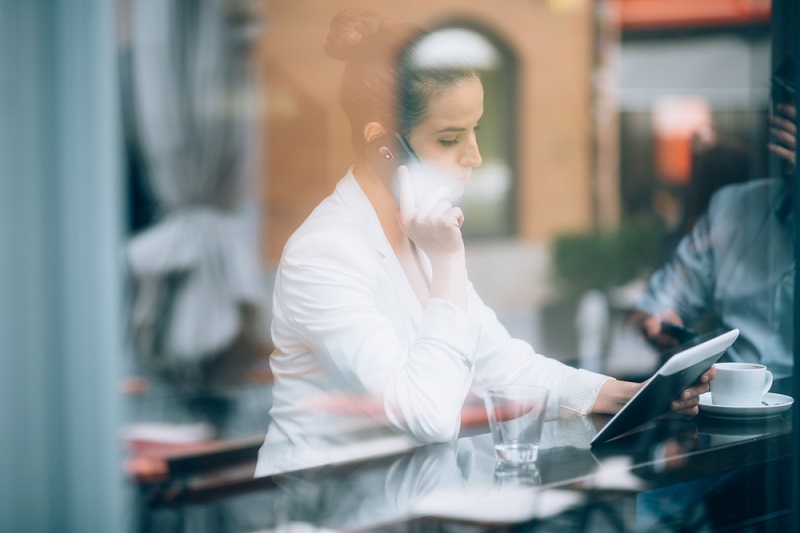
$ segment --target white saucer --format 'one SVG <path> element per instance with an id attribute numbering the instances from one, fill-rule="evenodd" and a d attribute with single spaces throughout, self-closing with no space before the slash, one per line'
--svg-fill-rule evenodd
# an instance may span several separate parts
<path id="1" fill-rule="evenodd" d="M 713 405 L 711 398 L 711 393 L 704 393 L 700 397 L 699 409 L 701 413 L 707 416 L 718 418 L 731 419 L 760 419 L 776 417 L 791 407 L 794 401 L 792 397 L 785 395 L 773 393 L 766 393 L 762 400 L 768 405 L 748 406 L 743 407 L 735 406 L 731 406 Z"/>

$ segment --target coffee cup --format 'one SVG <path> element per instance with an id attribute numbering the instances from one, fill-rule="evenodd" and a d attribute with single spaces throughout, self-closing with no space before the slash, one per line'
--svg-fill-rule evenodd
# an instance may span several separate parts
<path id="1" fill-rule="evenodd" d="M 716 376 L 710 383 L 711 399 L 714 405 L 742 407 L 750 407 L 760 405 L 764 395 L 771 387 L 773 380 L 772 374 L 764 365 L 751 363 L 734 362 L 736 363 L 716 363 Z"/>

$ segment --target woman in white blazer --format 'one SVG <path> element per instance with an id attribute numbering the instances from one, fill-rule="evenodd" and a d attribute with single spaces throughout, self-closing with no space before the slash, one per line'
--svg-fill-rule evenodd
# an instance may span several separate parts
<path id="1" fill-rule="evenodd" d="M 263 475 L 324 463 L 358 449 L 359 442 L 376 436 L 376 425 L 410 443 L 448 441 L 458 436 L 462 408 L 469 394 L 478 394 L 489 385 L 522 383 L 549 388 L 548 418 L 567 417 L 597 412 L 614 414 L 641 386 L 575 368 L 536 353 L 528 343 L 512 338 L 467 279 L 461 225 L 464 214 L 452 203 L 461 194 L 473 168 L 482 163 L 475 133 L 483 111 L 483 86 L 474 72 L 463 68 L 421 68 L 413 59 L 413 44 L 423 33 L 396 22 L 376 20 L 372 13 L 346 9 L 333 19 L 325 51 L 331 56 L 346 61 L 340 101 L 351 123 L 356 163 L 288 241 L 282 256 L 274 289 L 272 336 L 276 351 L 270 356 L 274 382 L 270 424 L 255 475 Z M 429 171 L 412 175 L 403 167 L 398 171 L 397 194 L 366 157 L 376 140 L 395 132 L 400 133 Z M 699 394 L 706 391 L 713 369 L 673 404 L 673 409 L 696 415 Z M 400 64 L 395 60 L 400 50 L 406 51 Z"/>

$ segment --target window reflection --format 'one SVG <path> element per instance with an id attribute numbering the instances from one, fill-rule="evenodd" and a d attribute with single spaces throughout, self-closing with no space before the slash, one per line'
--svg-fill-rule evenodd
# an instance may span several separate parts
<path id="1" fill-rule="evenodd" d="M 461 202 L 465 217 L 463 235 L 476 246 L 469 258 L 470 279 L 510 333 L 567 365 L 588 368 L 622 379 L 645 380 L 661 362 L 662 348 L 674 342 L 646 329 L 646 318 L 679 322 L 703 332 L 721 325 L 751 329 L 728 355 L 733 359 L 765 361 L 782 381 L 771 392 L 792 395 L 787 379 L 793 374 L 795 257 L 791 182 L 782 174 L 788 157 L 769 156 L 770 116 L 792 117 L 775 106 L 775 95 L 791 93 L 793 74 L 769 81 L 785 55 L 763 16 L 690 29 L 662 19 L 654 28 L 626 26 L 625 17 L 605 19 L 599 7 L 627 3 L 619 2 L 500 2 L 501 7 L 475 7 L 468 13 L 442 1 L 416 7 L 412 18 L 432 29 L 411 57 L 420 66 L 465 66 L 479 73 L 485 95 L 478 137 L 483 164 L 474 170 Z M 386 387 L 328 359 L 321 363 L 284 355 L 300 353 L 356 303 L 346 292 L 328 309 L 314 291 L 280 280 L 276 293 L 292 303 L 280 302 L 276 340 L 293 349 L 267 357 L 256 348 L 245 347 L 266 369 L 257 382 L 236 374 L 235 395 L 254 411 L 237 431 L 262 436 L 269 422 L 306 445 L 303 454 L 268 440 L 265 452 L 292 457 L 273 471 L 306 470 L 279 501 L 342 525 L 349 510 L 335 500 L 341 485 L 323 486 L 309 469 L 331 464 L 354 463 L 371 456 L 412 453 L 400 463 L 417 461 L 417 441 L 401 431 L 430 422 L 424 416 L 381 401 Z M 337 94 L 341 70 L 322 54 L 321 43 L 340 1 L 321 7 L 301 2 L 267 6 L 266 30 L 250 50 L 259 105 L 252 108 L 260 163 L 247 171 L 263 188 L 250 198 L 260 211 L 262 233 L 246 253 L 258 252 L 269 288 L 289 236 L 333 189 L 352 161 L 353 149 Z M 449 434 L 483 423 L 480 401 L 470 394 Z M 333 317 L 308 329 L 309 337 L 286 338 L 300 305 L 314 316 Z M 401 490 L 387 498 L 411 499 L 438 488 L 421 479 L 402 478 Z M 380 480 L 366 476 L 350 496 L 369 505 Z M 271 381 L 275 375 L 307 377 L 312 386 L 304 390 L 282 389 Z M 660 466 L 681 469 L 693 446 Z M 227 136 L 213 147 L 221 153 L 229 143 L 243 150 L 242 140 Z M 715 445 L 741 441 L 722 431 L 708 440 Z M 418 315 L 399 305 L 391 310 L 393 318 Z M 405 9 L 377 2 L 403 21 Z M 350 253 L 342 241 L 316 243 Z M 380 349 L 392 350 L 394 338 L 380 337 Z M 195 313 L 210 317 L 217 309 L 194 306 Z M 200 401 L 202 419 L 216 408 Z M 338 291 L 343 284 L 311 276 Z M 394 281 L 383 277 L 373 283 L 387 287 Z M 193 333 L 198 340 L 211 330 L 200 328 Z M 377 335 L 380 325 L 361 323 Z M 266 308 L 273 293 L 256 302 Z M 220 102 L 219 117 L 232 110 Z M 638 473 L 623 480 L 643 483 Z M 449 466 L 465 466 L 449 456 Z M 542 465 L 542 478 L 553 471 Z M 331 345 L 346 344 L 339 336 Z"/>

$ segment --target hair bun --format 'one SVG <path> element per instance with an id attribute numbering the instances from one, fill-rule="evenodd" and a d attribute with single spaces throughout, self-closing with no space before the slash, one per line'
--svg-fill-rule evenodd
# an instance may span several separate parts
<path id="1" fill-rule="evenodd" d="M 330 30 L 324 48 L 325 53 L 332 58 L 342 60 L 349 60 L 359 49 L 363 44 L 365 40 L 376 33 L 379 27 L 378 17 L 376 13 L 368 10 L 354 9 L 346 9 L 339 12 L 332 20 L 330 24 Z"/>

